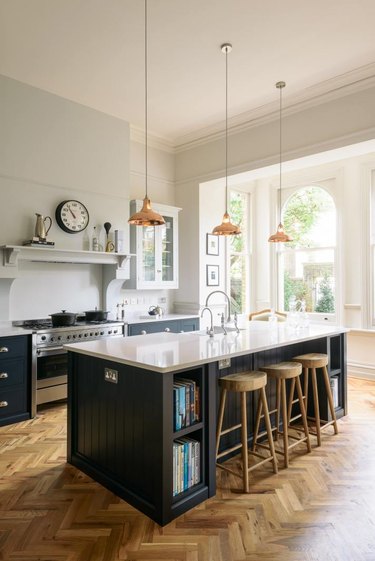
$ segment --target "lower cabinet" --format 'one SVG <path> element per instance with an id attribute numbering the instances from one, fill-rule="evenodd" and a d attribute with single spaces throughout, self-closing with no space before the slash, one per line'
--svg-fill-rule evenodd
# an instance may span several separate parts
<path id="1" fill-rule="evenodd" d="M 173 332 L 175 333 L 199 330 L 199 318 L 198 317 L 194 318 L 187 318 L 178 320 L 174 320 L 156 321 L 131 324 L 128 325 L 128 334 L 129 336 L 167 331 Z"/>
<path id="2" fill-rule="evenodd" d="M 0 426 L 17 422 L 31 418 L 31 375 L 29 375 L 30 369 L 30 339 L 28 335 L 20 336 L 0 337 Z"/>

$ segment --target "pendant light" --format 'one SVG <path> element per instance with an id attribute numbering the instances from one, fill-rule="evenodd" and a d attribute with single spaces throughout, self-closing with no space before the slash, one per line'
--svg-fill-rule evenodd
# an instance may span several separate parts
<path id="1" fill-rule="evenodd" d="M 145 36 L 144 42 L 145 46 L 145 62 L 144 66 L 145 74 L 145 147 L 145 196 L 143 200 L 143 205 L 141 210 L 135 213 L 129 218 L 128 223 L 132 225 L 141 226 L 156 226 L 165 224 L 164 218 L 158 213 L 151 209 L 151 202 L 148 196 L 148 137 L 147 133 L 148 129 L 148 73 L 147 56 L 148 52 L 147 41 L 147 0 L 144 1 L 144 10 L 145 24 L 144 26 Z"/>
<path id="2" fill-rule="evenodd" d="M 269 237 L 268 241 L 274 243 L 285 243 L 293 240 L 285 233 L 283 224 L 282 223 L 282 201 L 281 197 L 282 181 L 282 89 L 286 86 L 286 82 L 280 81 L 276 83 L 276 88 L 278 88 L 280 92 L 279 119 L 279 144 L 280 152 L 279 175 L 279 222 L 276 233 Z"/>
<path id="3" fill-rule="evenodd" d="M 212 234 L 217 235 L 229 236 L 230 235 L 237 235 L 241 233 L 240 228 L 237 226 L 231 223 L 227 207 L 228 203 L 228 170 L 227 172 L 228 164 L 228 53 L 230 53 L 232 49 L 232 45 L 228 43 L 221 45 L 221 50 L 226 56 L 226 90 L 225 99 L 226 113 L 225 120 L 226 124 L 225 129 L 225 210 L 226 208 L 223 218 L 222 223 L 213 229 Z"/>

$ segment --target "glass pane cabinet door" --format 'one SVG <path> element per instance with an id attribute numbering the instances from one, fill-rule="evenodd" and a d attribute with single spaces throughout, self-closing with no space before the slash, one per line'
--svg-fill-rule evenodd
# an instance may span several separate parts
<path id="1" fill-rule="evenodd" d="M 142 248 L 143 252 L 142 271 L 142 280 L 147 282 L 151 282 L 156 280 L 156 274 L 155 251 L 156 246 L 155 241 L 155 228 L 152 226 L 148 226 L 146 227 L 142 227 Z"/>
<path id="2" fill-rule="evenodd" d="M 162 236 L 162 281 L 174 281 L 174 221 L 173 217 L 164 216 L 165 222 L 165 226 L 162 227 L 161 238 Z"/>

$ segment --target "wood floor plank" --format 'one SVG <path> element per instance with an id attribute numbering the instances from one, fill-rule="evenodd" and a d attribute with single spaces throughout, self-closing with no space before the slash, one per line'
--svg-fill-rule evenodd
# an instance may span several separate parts
<path id="1" fill-rule="evenodd" d="M 162 528 L 66 462 L 66 405 L 62 404 L 43 408 L 35 419 L 0 429 L 0 561 L 291 561 L 375 561 L 375 388 L 375 382 L 351 379 L 349 383 L 349 416 L 339 421 L 339 435 L 333 436 L 333 430 L 324 431 L 322 446 L 307 454 L 298 447 L 293 454 L 289 470 L 281 469 L 276 476 L 267 465 L 251 473 L 250 494 L 242 494 L 241 481 L 226 472 L 218 471 L 216 496 Z M 238 460 L 232 459 L 233 466 L 238 467 Z"/>

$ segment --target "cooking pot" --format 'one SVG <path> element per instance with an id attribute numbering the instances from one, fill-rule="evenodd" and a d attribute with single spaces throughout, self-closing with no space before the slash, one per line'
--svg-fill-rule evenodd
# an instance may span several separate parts
<path id="1" fill-rule="evenodd" d="M 85 319 L 88 321 L 106 321 L 109 313 L 109 311 L 105 311 L 94 309 L 96 310 L 87 311 L 83 312 L 85 313 Z"/>
<path id="2" fill-rule="evenodd" d="M 75 324 L 77 314 L 73 313 L 65 312 L 67 311 L 63 310 L 59 313 L 50 314 L 51 320 L 52 318 L 52 323 L 53 327 L 70 326 Z"/>

